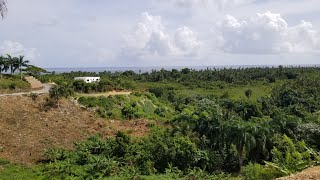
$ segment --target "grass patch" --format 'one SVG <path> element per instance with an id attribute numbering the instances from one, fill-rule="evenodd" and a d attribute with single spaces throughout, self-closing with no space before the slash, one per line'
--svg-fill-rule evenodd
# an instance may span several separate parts
<path id="1" fill-rule="evenodd" d="M 20 79 L 14 76 L 2 76 L 4 77 L 0 78 L 0 90 L 11 90 L 22 89 L 26 89 L 30 88 L 29 82 L 28 84 L 27 82 Z"/>
<path id="2" fill-rule="evenodd" d="M 0 159 L 0 179 L 3 180 L 38 180 L 43 179 L 43 178 L 37 168 L 25 167 L 26 166 L 16 165 L 12 164 L 5 160 Z"/>
<path id="3" fill-rule="evenodd" d="M 210 89 L 199 88 L 195 89 L 191 89 L 177 90 L 178 93 L 183 96 L 193 96 L 202 95 L 209 96 L 211 95 L 215 97 L 219 97 L 228 96 L 228 98 L 235 99 L 240 99 L 247 98 L 245 95 L 245 91 L 249 89 L 253 90 L 252 91 L 252 95 L 249 99 L 255 100 L 261 97 L 268 96 L 272 93 L 271 92 L 272 88 L 276 85 L 255 85 L 257 86 L 252 85 L 249 85 L 245 86 L 234 86 L 228 87 L 221 89 L 218 87 Z"/>

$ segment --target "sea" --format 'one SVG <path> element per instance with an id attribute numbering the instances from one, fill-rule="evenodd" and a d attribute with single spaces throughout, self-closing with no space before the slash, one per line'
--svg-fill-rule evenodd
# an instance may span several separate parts
<path id="1" fill-rule="evenodd" d="M 43 68 L 49 72 L 54 72 L 58 74 L 60 73 L 79 72 L 77 71 L 88 72 L 95 72 L 97 73 L 106 71 L 109 72 L 116 72 L 133 71 L 137 73 L 140 73 L 151 72 L 155 70 L 157 71 L 162 69 L 166 70 L 170 70 L 174 69 L 179 70 L 186 68 L 192 69 L 195 70 L 216 69 L 220 69 L 229 68 L 233 69 L 244 68 L 248 68 L 267 67 L 271 68 L 273 67 L 277 67 L 280 65 L 226 65 L 222 66 L 164 66 L 144 67 L 88 67 L 60 68 Z M 320 64 L 296 64 L 294 65 L 283 65 L 283 67 L 320 67 Z"/>

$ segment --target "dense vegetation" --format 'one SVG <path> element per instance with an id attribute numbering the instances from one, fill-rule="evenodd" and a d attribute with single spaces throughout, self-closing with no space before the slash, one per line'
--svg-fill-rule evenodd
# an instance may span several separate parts
<path id="1" fill-rule="evenodd" d="M 41 165 L 40 172 L 43 177 L 60 179 L 75 178 L 84 179 L 111 178 L 120 179 L 124 178 L 169 179 L 183 178 L 190 179 L 228 179 L 232 178 L 245 179 L 272 179 L 299 171 L 310 166 L 319 164 L 320 136 L 320 68 L 316 67 L 281 67 L 275 68 L 208 69 L 199 71 L 190 69 L 153 71 L 149 73 L 137 73 L 130 71 L 113 73 L 109 72 L 96 73 L 74 72 L 70 73 L 41 75 L 38 78 L 45 82 L 54 81 L 62 88 L 79 93 L 73 96 L 79 97 L 78 101 L 83 105 L 90 108 L 95 108 L 98 115 L 107 119 L 118 119 L 129 120 L 143 118 L 158 120 L 167 124 L 160 127 L 150 124 L 151 133 L 147 136 L 142 138 L 134 138 L 120 132 L 114 137 L 104 139 L 98 136 L 93 137 L 84 142 L 76 144 L 75 150 L 69 151 L 58 149 L 51 149 L 46 154 L 46 161 Z M 101 92 L 108 90 L 125 90 L 133 91 L 133 95 L 109 97 L 82 97 L 80 93 Z M 101 76 L 101 81 L 96 84 L 86 84 L 72 79 L 77 76 Z"/>

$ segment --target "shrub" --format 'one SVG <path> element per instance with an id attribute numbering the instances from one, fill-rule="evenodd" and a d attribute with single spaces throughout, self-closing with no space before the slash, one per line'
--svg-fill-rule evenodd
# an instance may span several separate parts
<path id="1" fill-rule="evenodd" d="M 312 165 L 317 161 L 319 161 L 319 157 L 317 153 L 313 153 L 315 152 L 310 148 L 306 146 L 306 144 L 302 141 L 295 142 L 291 139 L 285 135 L 281 136 L 283 137 L 276 136 L 275 141 L 275 145 L 271 152 L 272 154 L 272 160 L 274 164 L 275 165 L 279 167 L 279 169 L 287 174 L 290 174 L 295 172 L 300 171 Z"/>
<path id="2" fill-rule="evenodd" d="M 259 164 L 255 163 L 254 164 L 250 163 L 249 164 L 243 167 L 242 167 L 241 171 L 241 175 L 243 176 L 245 180 L 269 180 L 274 179 L 281 176 L 280 174 L 270 168 L 268 168 Z"/>

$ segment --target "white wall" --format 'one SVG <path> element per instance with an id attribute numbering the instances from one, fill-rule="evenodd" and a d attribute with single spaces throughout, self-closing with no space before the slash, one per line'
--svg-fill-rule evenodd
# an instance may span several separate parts
<path id="1" fill-rule="evenodd" d="M 74 80 L 81 80 L 87 83 L 98 82 L 100 81 L 100 77 L 75 77 Z"/>

